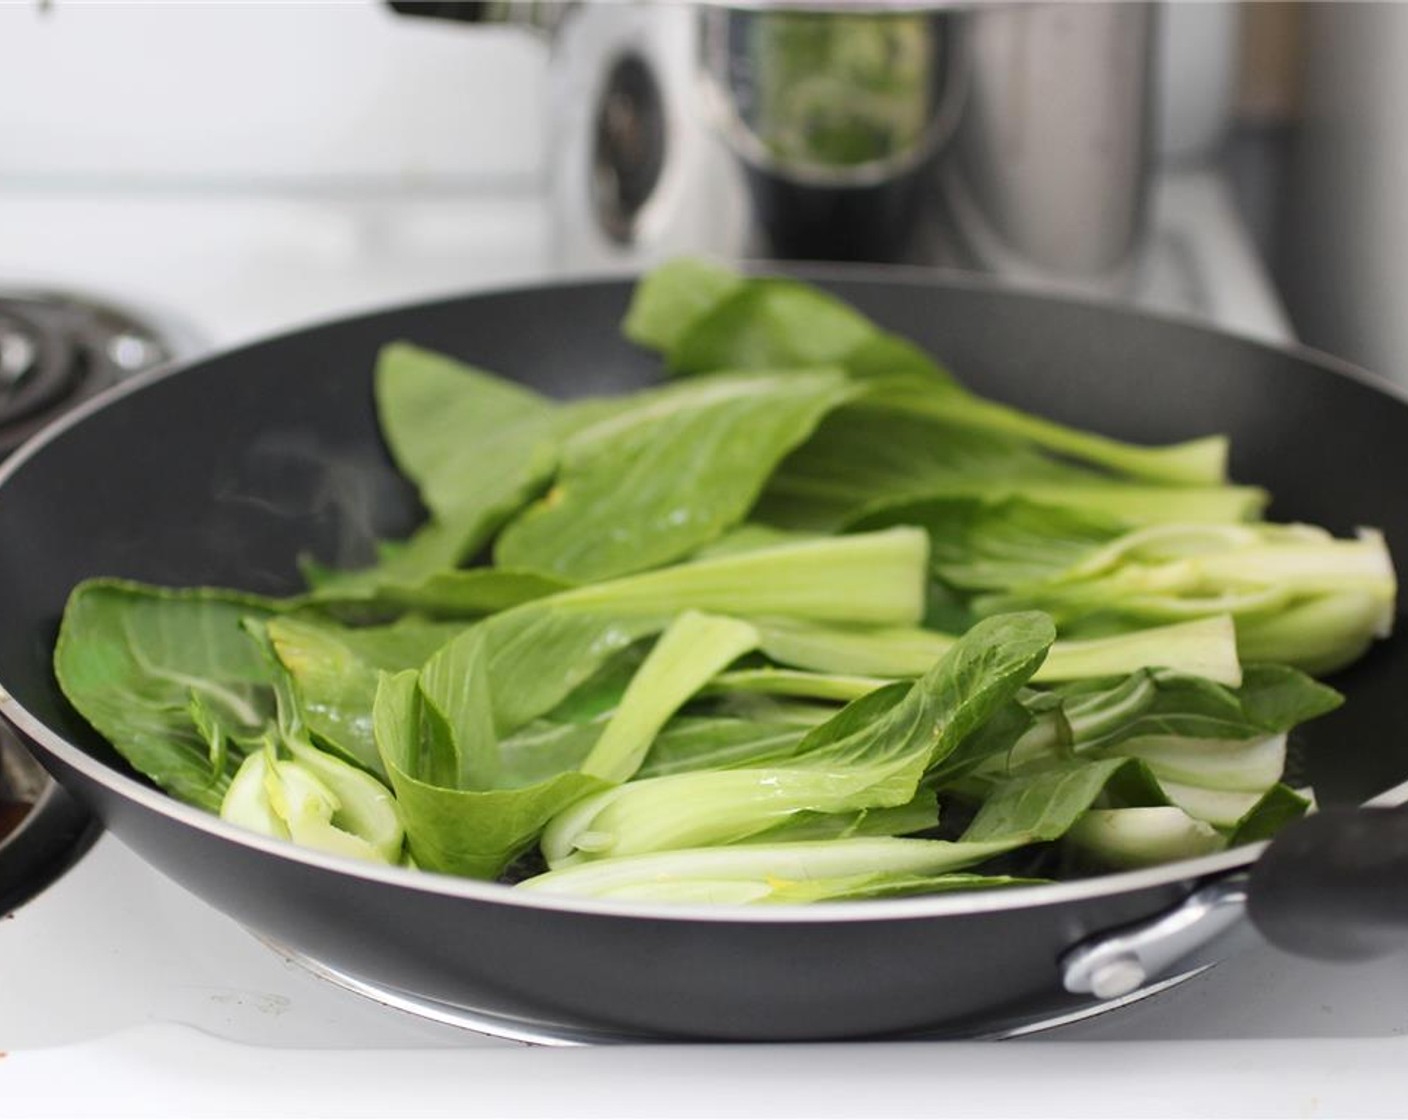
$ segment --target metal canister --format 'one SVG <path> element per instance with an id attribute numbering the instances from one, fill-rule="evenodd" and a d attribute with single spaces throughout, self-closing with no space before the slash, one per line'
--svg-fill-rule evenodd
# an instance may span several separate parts
<path id="1" fill-rule="evenodd" d="M 759 3 L 454 5 L 455 16 L 530 21 L 551 38 L 550 154 L 553 203 L 561 261 L 569 268 L 635 267 L 683 251 L 770 258 L 923 263 L 974 267 L 1023 278 L 1116 289 L 1130 278 L 1143 241 L 1151 148 L 1155 4 L 1110 2 L 928 3 L 911 0 L 862 3 Z M 443 6 L 395 2 L 398 9 L 444 14 Z"/>
<path id="2" fill-rule="evenodd" d="M 967 257 L 979 267 L 1023 278 L 1057 278 L 1118 287 L 1135 267 L 1144 229 L 1151 160 L 1153 9 L 1145 4 L 1072 3 L 1002 6 L 975 11 L 965 19 L 968 88 L 959 126 L 938 174 L 941 205 Z"/>

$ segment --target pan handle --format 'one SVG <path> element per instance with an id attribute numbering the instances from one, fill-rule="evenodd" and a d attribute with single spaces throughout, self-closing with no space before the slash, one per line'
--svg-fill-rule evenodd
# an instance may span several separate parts
<path id="1" fill-rule="evenodd" d="M 1245 915 L 1263 939 L 1289 953 L 1330 961 L 1362 961 L 1396 952 L 1408 946 L 1408 806 L 1393 808 L 1328 808 L 1283 828 L 1249 872 L 1240 872 L 1206 882 L 1172 910 L 1136 924 L 1090 936 L 1065 953 L 1060 963 L 1064 985 L 1070 992 L 1108 999 L 1126 995 L 1178 968 L 1195 967 L 1216 958 Z"/>
<path id="2" fill-rule="evenodd" d="M 1408 807 L 1382 808 L 1330 807 L 1302 819 L 1281 830 L 1252 869 L 1247 890 L 1247 914 L 1260 934 L 1278 948 L 1299 955 L 1334 961 L 1367 960 L 1408 948 Z"/>
<path id="3" fill-rule="evenodd" d="M 1244 926 L 1247 878 L 1244 872 L 1206 882 L 1174 908 L 1150 919 L 1088 937 L 1067 951 L 1059 961 L 1063 985 L 1068 992 L 1108 1000 L 1124 997 L 1180 968 L 1185 973 L 1218 961 L 1228 939 Z"/>
<path id="4" fill-rule="evenodd" d="M 91 846 L 101 832 L 101 826 L 57 784 L 50 784 L 18 827 L 0 843 L 0 918 L 10 914 L 61 877 Z"/>
<path id="5" fill-rule="evenodd" d="M 96 819 L 53 780 L 11 732 L 10 725 L 0 719 L 0 803 L 17 808 L 29 807 L 14 821 L 9 813 L 4 823 L 9 826 L 0 836 L 0 918 L 11 913 L 61 876 L 91 845 L 102 829 Z"/>

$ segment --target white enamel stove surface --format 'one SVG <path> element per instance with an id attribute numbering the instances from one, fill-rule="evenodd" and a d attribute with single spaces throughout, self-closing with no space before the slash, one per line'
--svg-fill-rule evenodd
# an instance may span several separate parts
<path id="1" fill-rule="evenodd" d="M 416 1019 L 335 987 L 286 961 L 245 930 L 155 873 L 111 837 L 104 837 L 73 872 L 0 925 L 0 1116 L 99 1115 L 186 1116 L 256 1114 L 578 1116 L 1199 1115 L 1402 1115 L 1408 1069 L 1408 954 L 1369 967 L 1314 967 L 1255 944 L 1237 959 L 1139 1003 L 1022 1041 L 741 1047 L 633 1046 L 557 1050 L 501 1041 Z M 366 307 L 554 275 L 548 224 L 537 200 L 440 196 L 27 195 L 12 192 L 0 210 L 0 278 L 92 290 L 181 319 L 221 346 Z M 1285 339 L 1289 330 L 1218 181 L 1205 173 L 1166 176 L 1158 192 L 1155 251 L 1140 303 L 1204 317 L 1252 338 Z"/>

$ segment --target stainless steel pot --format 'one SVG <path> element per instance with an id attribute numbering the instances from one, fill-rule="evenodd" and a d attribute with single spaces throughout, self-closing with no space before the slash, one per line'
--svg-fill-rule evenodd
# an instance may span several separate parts
<path id="1" fill-rule="evenodd" d="M 1130 280 L 1142 244 L 1148 187 L 1156 7 L 1149 3 L 992 3 L 988 4 L 484 4 L 394 3 L 403 12 L 530 24 L 552 42 L 551 153 L 554 208 L 562 263 L 574 268 L 632 267 L 679 252 L 710 252 L 736 257 L 925 263 L 974 267 L 1025 279 L 1119 291 Z"/>

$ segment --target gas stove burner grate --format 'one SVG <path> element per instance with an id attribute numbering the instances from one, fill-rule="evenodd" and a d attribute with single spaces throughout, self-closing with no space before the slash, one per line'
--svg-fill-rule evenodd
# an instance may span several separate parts
<path id="1" fill-rule="evenodd" d="M 127 310 L 79 296 L 44 292 L 0 292 L 0 456 L 6 455 L 38 429 L 79 402 L 128 377 L 165 362 L 173 356 L 171 346 L 154 327 Z"/>

